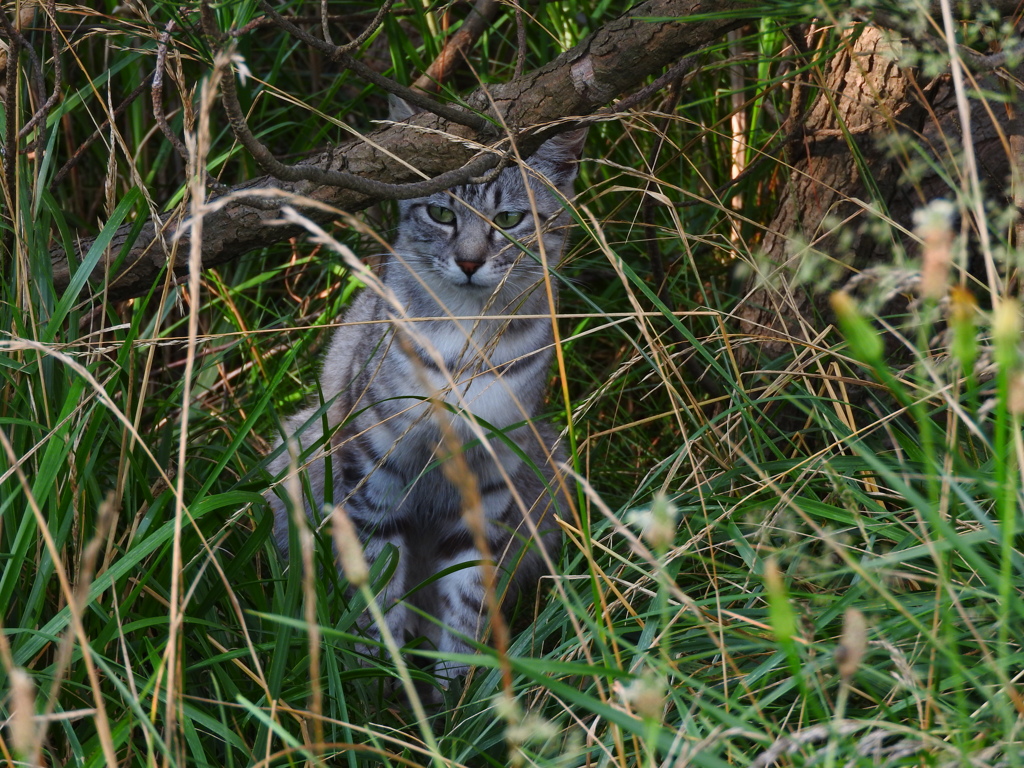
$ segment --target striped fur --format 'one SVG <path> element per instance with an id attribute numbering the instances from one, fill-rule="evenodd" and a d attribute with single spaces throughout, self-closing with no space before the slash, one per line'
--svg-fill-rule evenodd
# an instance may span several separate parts
<path id="1" fill-rule="evenodd" d="M 464 500 L 439 465 L 444 455 L 439 418 L 451 424 L 480 493 L 489 547 L 503 576 L 505 606 L 534 585 L 546 570 L 540 548 L 553 556 L 561 543 L 555 517 L 568 511 L 573 487 L 557 469 L 565 457 L 550 426 L 535 420 L 542 405 L 554 345 L 536 229 L 540 223 L 546 262 L 556 266 L 565 247 L 565 213 L 543 177 L 569 199 L 583 137 L 579 131 L 550 139 L 529 161 L 531 200 L 520 167 L 505 168 L 492 183 L 457 187 L 425 198 L 400 203 L 400 222 L 392 253 L 381 274 L 386 291 L 363 290 L 350 307 L 325 356 L 320 381 L 331 436 L 325 441 L 318 404 L 288 419 L 284 432 L 305 448 L 300 464 L 312 496 L 305 501 L 310 518 L 328 500 L 343 504 L 356 525 L 369 562 L 393 544 L 400 554 L 393 576 L 380 595 L 390 630 L 400 642 L 408 636 L 426 636 L 440 651 L 470 652 L 465 638 L 481 638 L 485 626 L 479 552 L 462 518 Z M 267 493 L 275 516 L 274 536 L 281 551 L 288 551 L 289 519 L 283 491 Z M 274 476 L 285 474 L 289 460 L 284 452 L 270 464 Z M 453 677 L 467 671 L 461 664 L 436 670 L 439 677 Z M 433 408 L 431 397 L 446 407 Z"/>

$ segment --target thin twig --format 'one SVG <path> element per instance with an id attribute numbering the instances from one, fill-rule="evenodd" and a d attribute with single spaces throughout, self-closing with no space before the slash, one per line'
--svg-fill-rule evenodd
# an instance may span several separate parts
<path id="1" fill-rule="evenodd" d="M 189 153 L 183 142 L 171 128 L 167 122 L 162 103 L 163 91 L 163 77 L 170 38 L 176 27 L 176 22 L 172 20 L 167 23 L 164 31 L 158 39 L 156 65 L 153 77 L 151 97 L 154 116 L 161 131 L 187 165 L 189 161 Z"/>
<path id="2" fill-rule="evenodd" d="M 467 181 L 468 184 L 485 184 L 494 181 L 497 177 L 510 163 L 515 155 L 514 149 L 510 147 L 510 149 L 502 154 L 500 159 L 494 167 L 480 176 L 474 177 L 470 177 Z"/>
<path id="3" fill-rule="evenodd" d="M 321 29 L 324 41 L 333 45 L 333 41 L 330 34 L 328 19 L 328 0 L 321 0 L 320 15 L 321 25 Z"/>
<path id="4" fill-rule="evenodd" d="M 13 48 L 16 41 L 19 48 L 24 48 L 30 60 L 32 75 L 30 79 L 38 102 L 44 101 L 45 84 L 43 78 L 41 64 L 33 48 L 7 16 L 5 12 L 0 12 L 0 22 L 9 39 L 9 43 Z M 16 58 L 9 57 L 8 66 L 13 62 L 16 66 Z"/>
<path id="5" fill-rule="evenodd" d="M 392 16 L 411 16 L 417 13 L 416 9 L 403 9 L 391 10 L 394 0 L 384 4 L 388 7 L 372 11 L 357 12 L 341 15 L 331 15 L 327 17 L 328 22 L 338 23 L 351 21 L 355 18 L 373 14 L 375 18 L 370 23 L 369 27 L 355 39 L 362 38 L 357 45 L 360 45 L 369 38 L 379 25 L 378 16 L 382 18 L 386 9 Z M 279 26 L 275 20 L 266 16 L 261 16 L 254 19 L 242 27 L 232 30 L 228 34 L 232 37 L 241 37 L 258 28 L 268 26 Z M 294 15 L 290 17 L 294 23 L 312 23 L 323 20 L 322 13 L 315 16 L 298 16 Z M 96 28 L 106 30 L 105 26 Z"/>
<path id="6" fill-rule="evenodd" d="M 695 66 L 708 46 L 706 45 L 698 49 L 695 53 L 680 60 L 667 71 L 650 84 L 616 102 L 595 112 L 596 116 L 611 114 L 629 109 L 644 101 L 668 85 L 685 77 Z"/>
<path id="7" fill-rule="evenodd" d="M 154 116 L 163 134 L 170 142 L 184 162 L 187 168 L 190 161 L 189 150 L 168 124 L 163 108 L 162 97 L 163 76 L 166 66 L 166 59 L 170 38 L 177 25 L 173 20 L 168 23 L 158 41 L 156 66 L 153 77 L 152 103 Z M 227 186 L 214 178 L 207 169 L 203 167 L 202 171 L 207 186 L 219 192 L 226 190 Z"/>
<path id="8" fill-rule="evenodd" d="M 104 120 L 92 134 L 80 144 L 73 154 L 58 171 L 51 182 L 49 189 L 52 193 L 56 189 L 66 176 L 80 161 L 90 146 L 103 135 L 112 120 L 116 120 L 146 89 L 149 85 L 149 77 L 148 77 L 134 89 L 111 114 L 108 118 Z"/>
<path id="9" fill-rule="evenodd" d="M 383 22 L 384 18 L 390 11 L 394 3 L 394 0 L 385 0 L 372 20 L 360 34 L 350 42 L 344 45 L 338 47 L 338 50 L 348 53 L 362 46 Z M 325 40 L 330 41 L 325 34 Z"/>
<path id="10" fill-rule="evenodd" d="M 35 14 L 36 6 L 28 2 L 22 2 L 18 11 L 16 24 L 18 29 L 22 29 L 30 24 Z M 9 60 L 8 51 L 4 49 L 0 49 L 0 71 L 4 71 Z"/>
<path id="11" fill-rule="evenodd" d="M 513 77 L 518 78 L 522 75 L 525 69 L 526 56 L 527 52 L 527 39 L 525 21 L 525 15 L 521 6 L 517 2 L 515 8 L 515 16 L 517 35 L 517 58 Z"/>
<path id="12" fill-rule="evenodd" d="M 495 126 L 486 118 L 462 107 L 439 102 L 427 96 L 421 91 L 409 88 L 379 74 L 360 61 L 345 55 L 339 59 L 340 63 L 350 69 L 359 77 L 389 93 L 397 96 L 412 104 L 454 123 L 466 126 L 484 134 L 494 134 Z"/>
<path id="13" fill-rule="evenodd" d="M 30 119 L 19 131 L 18 138 L 22 139 L 29 134 L 34 127 L 45 120 L 49 112 L 59 99 L 62 81 L 61 59 L 60 59 L 55 20 L 56 7 L 55 0 L 51 0 L 47 5 L 46 12 L 50 23 L 51 39 L 51 45 L 53 54 L 54 86 L 50 96 L 43 102 Z M 39 77 L 40 97 L 43 85 L 41 71 Z M 29 48 L 31 57 L 37 66 L 38 60 Z M 40 153 L 44 145 L 40 142 Z"/>
<path id="14" fill-rule="evenodd" d="M 1020 42 L 1009 49 L 986 55 L 977 52 L 965 45 L 957 45 L 957 50 L 970 71 L 976 74 L 992 71 L 996 69 L 1008 66 L 1012 62 L 1019 62 L 1024 55 L 1024 42 Z"/>

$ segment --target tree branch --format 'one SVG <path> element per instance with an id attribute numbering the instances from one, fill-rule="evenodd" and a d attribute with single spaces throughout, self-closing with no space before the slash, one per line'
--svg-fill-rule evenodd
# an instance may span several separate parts
<path id="1" fill-rule="evenodd" d="M 599 29 L 581 43 L 551 62 L 508 83 L 481 88 L 466 99 L 471 108 L 487 113 L 493 102 L 509 126 L 542 126 L 546 129 L 520 141 L 520 151 L 526 156 L 558 128 L 548 124 L 565 118 L 589 116 L 621 94 L 641 86 L 646 79 L 745 22 L 734 11 L 750 7 L 735 0 L 647 0 Z M 312 157 L 305 165 L 361 177 L 375 185 L 405 184 L 448 174 L 468 163 L 475 153 L 468 147 L 485 136 L 431 113 L 419 113 L 404 124 L 377 129 L 366 138 Z M 295 225 L 281 225 L 277 209 L 258 198 L 246 199 L 244 192 L 276 188 L 287 194 L 299 194 L 327 206 L 351 211 L 362 209 L 387 196 L 375 191 L 347 189 L 305 180 L 285 181 L 269 176 L 234 187 L 230 202 L 205 215 L 202 251 L 204 267 L 220 265 L 250 250 L 300 234 Z M 108 280 L 110 298 L 126 298 L 144 293 L 167 265 L 168 256 L 162 245 L 175 235 L 183 241 L 179 251 L 187 254 L 188 230 L 159 234 L 150 220 L 129 248 L 116 274 L 107 276 L 109 265 L 102 263 L 91 277 L 96 284 Z M 70 272 L 64 252 L 55 252 L 53 270 L 55 284 L 62 289 L 70 282 Z M 108 252 L 116 260 L 132 229 L 127 224 L 116 233 Z M 322 224 L 332 216 L 323 210 L 309 210 L 308 217 Z M 661 20 L 694 16 L 700 20 L 687 23 Z M 178 275 L 188 271 L 184 262 L 170 265 Z M 474 160 L 482 166 L 497 159 L 483 155 Z M 91 243 L 84 240 L 79 249 L 84 253 Z"/>
<path id="2" fill-rule="evenodd" d="M 442 84 L 450 78 L 453 71 L 477 40 L 490 25 L 498 14 L 501 5 L 495 0 L 477 0 L 459 30 L 447 40 L 441 52 L 424 73 L 417 78 L 413 87 L 426 92 L 439 92 Z"/>
<path id="3" fill-rule="evenodd" d="M 257 162 L 261 170 L 282 181 L 291 182 L 309 181 L 318 185 L 328 185 L 360 192 L 371 197 L 383 199 L 411 199 L 428 195 L 465 182 L 495 166 L 498 161 L 497 156 L 489 155 L 478 156 L 461 168 L 429 180 L 404 184 L 388 184 L 375 179 L 306 163 L 288 165 L 279 161 L 268 148 L 257 139 L 250 130 L 238 99 L 229 57 L 225 57 L 221 83 L 222 102 L 231 128 L 235 136 Z"/>

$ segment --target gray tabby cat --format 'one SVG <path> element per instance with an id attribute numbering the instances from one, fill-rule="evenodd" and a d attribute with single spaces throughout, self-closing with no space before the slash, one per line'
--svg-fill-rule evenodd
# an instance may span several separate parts
<path id="1" fill-rule="evenodd" d="M 529 195 L 520 167 L 508 167 L 489 183 L 461 186 L 420 199 L 399 202 L 400 218 L 392 253 L 380 276 L 385 290 L 364 289 L 352 303 L 325 354 L 320 382 L 330 437 L 325 442 L 318 405 L 310 407 L 286 421 L 285 433 L 305 449 L 300 461 L 315 507 L 307 500 L 307 514 L 314 520 L 330 486 L 334 502 L 343 504 L 356 527 L 370 563 L 392 544 L 400 555 L 392 577 L 379 596 L 391 634 L 401 643 L 408 636 L 425 636 L 441 652 L 472 653 L 466 638 L 480 638 L 486 625 L 480 553 L 462 519 L 464 499 L 439 466 L 447 455 L 437 419 L 449 420 L 481 497 L 489 548 L 506 586 L 504 605 L 512 605 L 520 592 L 533 588 L 546 570 L 540 549 L 554 557 L 561 540 L 556 518 L 570 510 L 573 485 L 557 468 L 566 459 L 549 425 L 534 420 L 542 406 L 554 345 L 543 271 L 538 256 L 538 223 L 548 264 L 559 264 L 567 237 L 561 196 L 570 199 L 585 132 L 577 131 L 550 138 L 528 161 Z M 281 551 L 288 552 L 289 514 L 284 500 L 267 492 L 275 517 L 274 536 Z M 434 670 L 441 678 L 465 674 L 466 665 L 448 664 Z M 281 475 L 290 463 L 284 450 L 269 466 L 273 475 Z M 367 616 L 363 628 L 370 637 L 379 637 Z M 430 404 L 428 397 L 448 404 L 442 410 Z M 402 318 L 430 318 L 420 322 L 403 322 Z"/>

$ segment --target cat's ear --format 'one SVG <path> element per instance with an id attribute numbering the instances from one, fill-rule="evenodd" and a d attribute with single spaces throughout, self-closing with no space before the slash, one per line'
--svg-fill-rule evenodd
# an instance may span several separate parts
<path id="1" fill-rule="evenodd" d="M 403 99 L 390 93 L 388 97 L 389 113 L 389 120 L 399 122 L 406 120 L 421 111 L 415 108 Z"/>
<path id="2" fill-rule="evenodd" d="M 587 126 L 558 134 L 542 144 L 529 160 L 529 164 L 548 177 L 551 182 L 564 192 L 568 191 L 577 175 L 579 159 L 580 161 L 588 130 Z"/>

